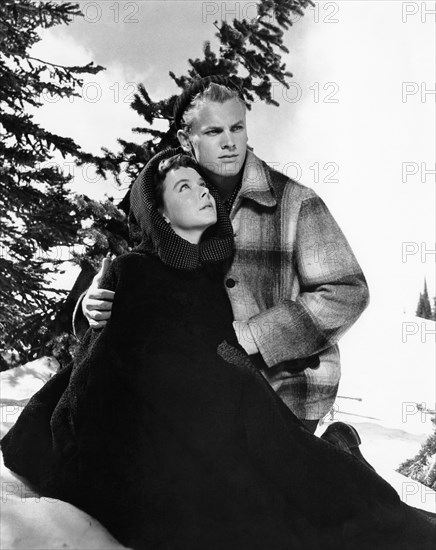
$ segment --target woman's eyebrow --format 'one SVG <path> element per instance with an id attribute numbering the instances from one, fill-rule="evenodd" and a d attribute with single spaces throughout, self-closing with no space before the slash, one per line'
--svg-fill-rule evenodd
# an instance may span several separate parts
<path id="1" fill-rule="evenodd" d="M 189 179 L 183 178 L 175 182 L 175 185 L 174 183 L 173 189 L 175 189 L 179 184 L 184 183 L 189 183 L 190 181 Z"/>

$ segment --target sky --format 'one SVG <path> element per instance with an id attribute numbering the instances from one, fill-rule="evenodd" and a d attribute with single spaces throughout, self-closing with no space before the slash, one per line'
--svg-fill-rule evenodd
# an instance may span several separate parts
<path id="1" fill-rule="evenodd" d="M 272 166 L 315 190 L 325 201 L 349 240 L 367 278 L 371 295 L 369 315 L 374 311 L 381 330 L 391 312 L 413 315 L 426 277 L 430 296 L 435 295 L 435 165 L 435 50 L 434 2 L 420 2 L 339 0 L 335 2 L 319 2 L 302 17 L 297 17 L 284 39 L 289 51 L 283 58 L 292 74 L 289 91 L 276 84 L 273 95 L 280 104 L 278 108 L 257 102 L 248 115 L 249 142 L 257 155 Z M 52 130 L 72 137 L 86 150 L 98 153 L 101 147 L 117 149 L 117 138 L 141 142 L 141 137 L 130 130 L 142 122 L 129 106 L 136 85 L 142 81 L 152 98 L 159 99 L 179 91 L 168 75 L 171 69 L 177 76 L 187 72 L 189 58 L 201 57 L 203 41 L 209 40 L 216 46 L 214 20 L 255 17 L 255 2 L 155 1 L 101 1 L 79 3 L 86 17 L 75 19 L 70 25 L 47 30 L 35 48 L 35 55 L 54 62 L 77 65 L 91 61 L 106 67 L 104 72 L 86 78 L 82 97 L 53 103 L 49 101 L 36 113 L 36 119 Z M 111 182 L 93 181 L 91 169 L 85 174 L 76 168 L 73 189 L 95 197 L 124 195 Z M 67 286 L 74 274 L 71 270 L 63 280 Z"/>

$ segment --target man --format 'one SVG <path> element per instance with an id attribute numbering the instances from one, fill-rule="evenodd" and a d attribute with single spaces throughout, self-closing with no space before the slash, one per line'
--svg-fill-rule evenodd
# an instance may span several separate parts
<path id="1" fill-rule="evenodd" d="M 328 413 L 335 400 L 340 377 L 340 363 L 337 341 L 361 314 L 368 302 L 368 290 L 364 276 L 345 237 L 325 205 L 314 191 L 295 182 L 270 168 L 247 148 L 246 107 L 236 90 L 217 84 L 222 78 L 211 77 L 194 82 L 177 100 L 174 115 L 178 138 L 183 149 L 194 156 L 227 205 L 235 235 L 235 253 L 224 282 L 232 305 L 238 339 L 256 365 L 280 397 L 309 430 L 314 432 L 320 419 Z M 112 293 L 97 288 L 101 271 L 83 300 L 82 309 L 91 327 L 102 327 L 110 316 Z M 334 423 L 322 436 L 363 459 L 358 449 L 360 439 L 353 428 L 342 423 Z"/>

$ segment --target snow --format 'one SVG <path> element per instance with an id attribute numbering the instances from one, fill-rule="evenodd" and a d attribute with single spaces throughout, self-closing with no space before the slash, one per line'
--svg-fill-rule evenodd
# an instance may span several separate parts
<path id="1" fill-rule="evenodd" d="M 25 364 L 25 365 L 1 372 L 0 397 L 2 404 L 8 401 L 15 402 L 26 401 L 47 382 L 52 375 L 57 371 L 59 364 L 54 357 L 44 357 L 42 358 Z"/>
<path id="2" fill-rule="evenodd" d="M 113 538 L 103 526 L 86 513 L 67 503 L 45 497 L 40 497 L 31 491 L 25 483 L 4 467 L 1 461 L 2 496 L 1 513 L 0 547 L 4 550 L 14 549 L 27 550 L 59 550 L 63 549 L 88 550 L 120 550 L 125 548 Z"/>

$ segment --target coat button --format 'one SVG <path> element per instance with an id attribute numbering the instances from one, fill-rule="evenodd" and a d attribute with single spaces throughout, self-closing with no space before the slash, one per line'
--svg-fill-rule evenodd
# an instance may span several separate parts
<path id="1" fill-rule="evenodd" d="M 231 278 L 230 278 L 226 280 L 226 283 L 225 283 L 228 288 L 233 288 L 236 284 L 235 280 Z"/>

